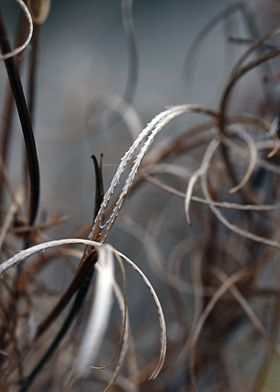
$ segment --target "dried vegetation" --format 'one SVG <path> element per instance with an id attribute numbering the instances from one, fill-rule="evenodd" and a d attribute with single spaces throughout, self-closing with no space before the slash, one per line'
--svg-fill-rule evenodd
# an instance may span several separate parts
<path id="1" fill-rule="evenodd" d="M 133 105 L 138 77 L 138 56 L 131 0 L 121 0 L 123 24 L 128 44 L 129 62 L 127 82 L 123 96 L 100 95 L 90 107 L 89 116 L 94 123 L 100 104 L 117 113 L 108 122 L 124 120 L 134 141 L 122 158 L 107 190 L 103 189 L 102 158 L 92 157 L 95 171 L 95 197 L 93 224 L 90 216 L 79 232 L 66 240 L 62 229 L 68 222 L 67 217 L 49 212 L 46 220 L 38 218 L 40 199 L 40 162 L 37 155 L 33 125 L 38 49 L 40 45 L 40 31 L 51 7 L 51 1 L 16 1 L 22 10 L 15 49 L 10 46 L 4 19 L 0 18 L 1 61 L 5 63 L 9 85 L 2 110 L 1 133 L 1 219 L 0 240 L 1 254 L 0 275 L 0 382 L 2 391 L 56 390 L 90 390 L 161 391 L 165 390 L 234 391 L 261 390 L 268 381 L 271 369 L 279 360 L 277 341 L 280 317 L 278 256 L 280 243 L 277 221 L 279 214 L 279 116 L 268 90 L 280 81 L 273 62 L 280 54 L 280 49 L 270 40 L 280 34 L 278 29 L 260 37 L 253 14 L 243 3 L 235 4 L 212 19 L 194 41 L 185 61 L 185 80 L 190 84 L 194 60 L 206 35 L 219 23 L 237 12 L 243 17 L 249 33 L 247 39 L 231 38 L 229 45 L 244 45 L 244 52 L 230 72 L 217 109 L 197 104 L 186 104 L 167 108 L 157 115 L 143 128 Z M 239 113 L 230 115 L 231 99 L 237 84 L 256 67 L 261 72 L 266 109 L 253 114 Z M 19 117 L 25 142 L 22 181 L 16 188 L 12 185 L 8 164 L 11 136 L 13 132 L 12 118 L 15 107 Z M 161 214 L 154 219 L 148 202 L 142 202 L 143 214 L 152 218 L 144 228 L 134 213 L 123 207 L 128 199 L 132 200 L 144 187 L 155 188 L 165 201 Z M 158 318 L 158 325 L 153 318 L 134 325 L 135 312 L 127 268 L 132 268 L 147 287 L 150 300 L 146 303 Z M 121 224 L 119 234 L 126 241 L 135 240 L 143 249 L 156 290 L 140 266 L 110 244 L 110 234 L 120 214 Z M 53 291 L 42 277 L 46 268 L 54 262 L 72 269 L 72 279 L 65 291 Z M 156 137 L 180 115 L 185 123 L 185 130 L 165 143 L 157 144 Z M 20 80 L 22 62 L 28 57 L 26 94 Z M 50 239 L 47 231 L 55 225 L 61 227 L 60 239 Z M 201 117 L 201 121 L 189 127 L 187 118 L 192 112 Z M 169 248 L 160 234 L 169 230 Z M 31 49 L 23 59 L 20 54 L 29 44 Z M 192 157 L 192 164 L 187 166 L 184 157 Z M 101 358 L 106 358 L 107 364 L 97 366 Z M 116 315 L 115 305 L 120 313 L 120 322 Z M 172 231 L 168 224 L 174 219 Z"/>

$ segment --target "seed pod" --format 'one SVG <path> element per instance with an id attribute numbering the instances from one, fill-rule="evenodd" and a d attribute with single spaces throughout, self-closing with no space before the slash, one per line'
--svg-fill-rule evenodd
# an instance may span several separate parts
<path id="1" fill-rule="evenodd" d="M 33 22 L 37 24 L 43 24 L 46 20 L 48 16 L 51 5 L 51 0 L 28 0 L 27 3 L 29 9 L 32 16 Z"/>

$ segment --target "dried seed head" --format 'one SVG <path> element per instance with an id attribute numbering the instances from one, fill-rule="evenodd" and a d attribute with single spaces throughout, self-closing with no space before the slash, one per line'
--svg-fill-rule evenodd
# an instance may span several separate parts
<path id="1" fill-rule="evenodd" d="M 43 24 L 46 20 L 48 16 L 50 9 L 51 4 L 51 0 L 28 0 L 27 3 L 29 9 L 32 16 L 32 19 L 34 23 L 39 24 Z"/>

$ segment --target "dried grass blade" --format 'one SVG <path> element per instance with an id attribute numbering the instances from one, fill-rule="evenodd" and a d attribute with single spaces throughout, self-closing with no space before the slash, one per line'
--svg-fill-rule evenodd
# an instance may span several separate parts
<path id="1" fill-rule="evenodd" d="M 76 369 L 78 376 L 82 376 L 86 373 L 91 362 L 93 362 L 98 353 L 109 319 L 112 303 L 112 293 L 113 295 L 112 287 L 114 271 L 113 256 L 112 250 L 107 246 L 99 247 L 98 256 L 98 263 L 99 265 L 96 286 L 96 290 L 86 329 L 83 338 L 76 363 L 77 364 Z"/>
<path id="2" fill-rule="evenodd" d="M 67 239 L 55 240 L 46 242 L 30 247 L 19 252 L 10 258 L 2 262 L 0 266 L 0 275 L 7 270 L 12 267 L 23 261 L 29 257 L 39 252 L 43 252 L 48 249 L 51 248 L 65 245 L 78 244 L 82 244 L 92 246 L 98 248 L 102 246 L 100 243 L 85 239 L 70 238 L 72 239 Z"/>
<path id="3" fill-rule="evenodd" d="M 100 241 L 105 241 L 110 229 L 117 217 L 120 209 L 129 190 L 132 186 L 142 161 L 145 155 L 158 133 L 173 119 L 180 115 L 187 113 L 200 113 L 217 118 L 217 113 L 211 109 L 200 105 L 179 105 L 166 110 L 158 115 L 146 126 L 132 145 L 124 155 L 113 178 L 110 186 L 105 196 L 89 237 L 90 238 L 96 238 L 97 234 Z M 104 222 L 104 215 L 115 189 L 119 183 L 122 174 L 133 157 L 135 157 L 133 165 L 126 179 L 125 184 L 117 199 L 112 209 L 112 211 L 108 219 Z M 140 150 L 135 158 L 136 152 L 139 148 Z"/>
<path id="4" fill-rule="evenodd" d="M 148 288 L 152 296 L 157 309 L 159 319 L 160 329 L 160 337 L 161 347 L 158 361 L 154 370 L 148 379 L 155 379 L 158 375 L 162 368 L 165 359 L 166 351 L 166 327 L 165 320 L 162 308 L 160 302 L 154 289 L 152 285 L 146 276 L 140 268 L 130 259 L 126 256 L 120 252 L 114 249 L 115 254 L 120 256 L 119 257 L 123 260 L 129 264 L 141 277 Z"/>
<path id="5" fill-rule="evenodd" d="M 249 163 L 246 171 L 241 181 L 236 185 L 232 188 L 228 191 L 232 194 L 238 191 L 243 188 L 243 186 L 247 183 L 251 176 L 253 172 L 257 162 L 257 149 L 253 139 L 249 134 L 244 131 L 239 131 L 235 130 L 234 132 L 239 134 L 239 135 L 246 143 L 248 147 L 249 155 Z"/>
<path id="6" fill-rule="evenodd" d="M 19 5 L 23 11 L 27 19 L 29 27 L 28 35 L 23 44 L 14 49 L 0 55 L 0 60 L 6 60 L 16 56 L 17 55 L 23 51 L 28 45 L 31 40 L 33 33 L 33 23 L 31 15 L 29 10 L 23 0 L 15 0 Z"/>

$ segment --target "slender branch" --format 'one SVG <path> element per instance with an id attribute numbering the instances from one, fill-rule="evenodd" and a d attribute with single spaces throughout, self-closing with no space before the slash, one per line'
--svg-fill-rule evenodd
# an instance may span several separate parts
<path id="1" fill-rule="evenodd" d="M 18 71 L 17 70 L 14 59 L 12 57 L 4 60 L 10 84 L 15 100 L 20 121 L 26 146 L 28 167 L 29 168 L 30 184 L 30 199 L 29 224 L 32 225 L 35 221 L 39 206 L 40 188 L 40 175 L 36 146 L 31 121 Z M 12 51 L 11 49 L 2 17 L 0 12 L 0 42 L 1 50 L 3 55 Z"/>

